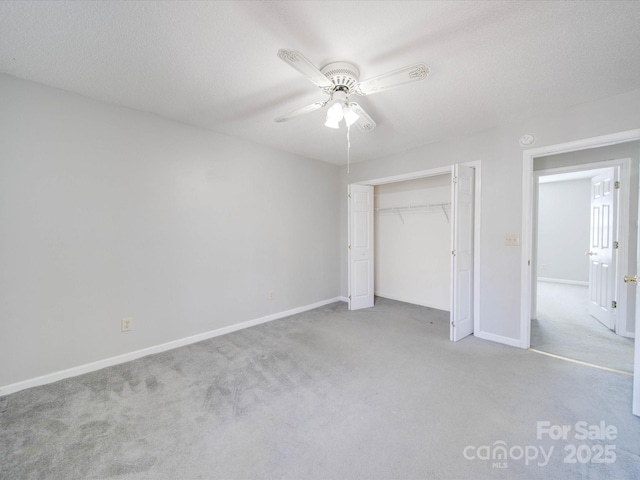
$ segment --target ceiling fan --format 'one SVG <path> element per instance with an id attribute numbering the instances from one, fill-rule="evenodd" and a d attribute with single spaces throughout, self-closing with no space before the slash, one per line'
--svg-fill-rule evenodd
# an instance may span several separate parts
<path id="1" fill-rule="evenodd" d="M 324 107 L 330 102 L 334 101 L 333 105 L 329 108 L 325 125 L 332 128 L 339 128 L 339 123 L 343 118 L 348 127 L 355 123 L 361 131 L 366 132 L 373 130 L 377 125 L 366 112 L 355 102 L 349 101 L 349 94 L 366 96 L 406 84 L 426 79 L 430 72 L 429 67 L 422 63 L 416 64 L 395 70 L 363 81 L 359 81 L 359 71 L 356 66 L 348 62 L 332 62 L 319 69 L 296 50 L 280 49 L 277 56 L 295 69 L 322 90 L 329 98 L 323 101 L 319 101 L 277 117 L 275 122 L 284 122 L 300 115 L 314 111 Z"/>

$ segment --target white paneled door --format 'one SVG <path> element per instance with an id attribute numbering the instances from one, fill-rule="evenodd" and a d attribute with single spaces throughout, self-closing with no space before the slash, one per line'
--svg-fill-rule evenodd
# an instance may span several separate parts
<path id="1" fill-rule="evenodd" d="M 474 326 L 473 297 L 474 287 L 473 283 L 474 279 L 474 231 L 474 168 L 463 165 L 455 165 L 453 169 L 452 202 L 452 270 L 451 303 L 450 319 L 451 319 L 450 337 L 451 341 L 457 341 L 473 333 Z"/>
<path id="2" fill-rule="evenodd" d="M 591 181 L 591 216 L 590 249 L 587 253 L 590 265 L 589 272 L 589 313 L 610 329 L 615 329 L 614 305 L 615 295 L 615 273 L 616 268 L 614 256 L 614 232 L 616 232 L 617 215 L 616 182 L 616 170 L 612 168 L 609 172 L 593 177 Z"/>
<path id="3" fill-rule="evenodd" d="M 373 220 L 374 198 L 374 187 L 365 185 L 349 185 L 349 192 L 349 289 L 349 310 L 355 310 L 374 306 L 374 252 L 373 248 L 374 230 Z"/>

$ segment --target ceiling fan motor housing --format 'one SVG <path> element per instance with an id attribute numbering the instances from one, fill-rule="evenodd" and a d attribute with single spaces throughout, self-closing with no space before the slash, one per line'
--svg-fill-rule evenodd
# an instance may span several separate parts
<path id="1" fill-rule="evenodd" d="M 320 72 L 330 79 L 334 86 L 330 91 L 334 92 L 342 91 L 348 94 L 352 92 L 354 88 L 358 83 L 359 79 L 359 69 L 352 64 L 347 62 L 332 62 L 323 67 Z"/>

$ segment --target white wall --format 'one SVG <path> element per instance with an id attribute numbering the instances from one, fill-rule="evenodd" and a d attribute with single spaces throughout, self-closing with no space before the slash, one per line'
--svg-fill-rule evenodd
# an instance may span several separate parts
<path id="1" fill-rule="evenodd" d="M 104 104 L 65 92 L 0 74 L 0 363 L 0 386 L 6 385 L 339 296 L 338 205 L 339 167 L 268 149 L 124 108 Z M 120 321 L 124 316 L 133 317 L 133 332 L 120 333 Z M 275 300 L 268 300 L 268 291 L 275 291 Z"/>
<path id="2" fill-rule="evenodd" d="M 538 254 L 537 259 L 538 265 L 537 276 L 552 279 L 579 282 L 589 282 L 589 261 L 585 253 L 589 250 L 590 218 L 590 179 L 579 179 L 577 180 L 542 183 L 539 187 L 538 210 Z"/>
<path id="3" fill-rule="evenodd" d="M 450 205 L 445 210 L 446 214 L 439 208 L 431 209 L 419 208 L 411 210 L 401 208 L 400 213 L 385 211 L 378 212 L 375 217 L 374 227 L 375 265 L 375 295 L 448 311 L 450 307 L 450 294 L 451 270 L 450 266 L 451 228 L 447 217 L 451 215 Z M 380 185 L 375 187 L 375 208 L 381 209 L 444 203 L 451 203 L 451 175 L 440 175 L 401 182 Z"/>
<path id="4" fill-rule="evenodd" d="M 558 144 L 580 139 L 640 128 L 640 89 L 625 94 L 587 103 L 524 121 L 510 121 L 504 126 L 470 135 L 430 144 L 395 155 L 352 165 L 350 174 L 342 170 L 341 228 L 342 244 L 346 245 L 347 231 L 346 184 L 414 172 L 470 161 L 480 161 L 482 182 L 481 190 L 480 255 L 480 329 L 475 335 L 519 346 L 520 330 L 520 290 L 521 266 L 521 248 L 504 246 L 504 234 L 522 232 L 522 198 L 523 148 L 519 144 L 520 137 L 527 133 L 535 134 L 536 142 L 531 148 Z M 346 248 L 341 250 L 341 291 L 345 294 L 347 290 L 347 263 Z"/>

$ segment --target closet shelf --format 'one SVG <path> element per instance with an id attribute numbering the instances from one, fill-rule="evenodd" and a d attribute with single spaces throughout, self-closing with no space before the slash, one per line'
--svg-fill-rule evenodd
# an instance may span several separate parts
<path id="1" fill-rule="evenodd" d="M 444 214 L 448 222 L 450 221 L 449 216 L 446 210 L 451 207 L 451 203 L 440 203 L 417 205 L 411 205 L 399 207 L 374 208 L 375 212 L 379 214 L 397 214 L 404 225 L 404 219 L 402 216 L 402 212 L 409 213 L 416 213 L 423 212 L 421 213 L 441 212 Z"/>
<path id="2" fill-rule="evenodd" d="M 376 208 L 375 211 L 378 213 L 395 213 L 398 211 L 425 210 L 426 209 L 436 209 L 439 211 L 440 209 L 450 207 L 452 203 L 436 203 L 434 204 L 412 205 L 397 207 Z"/>

